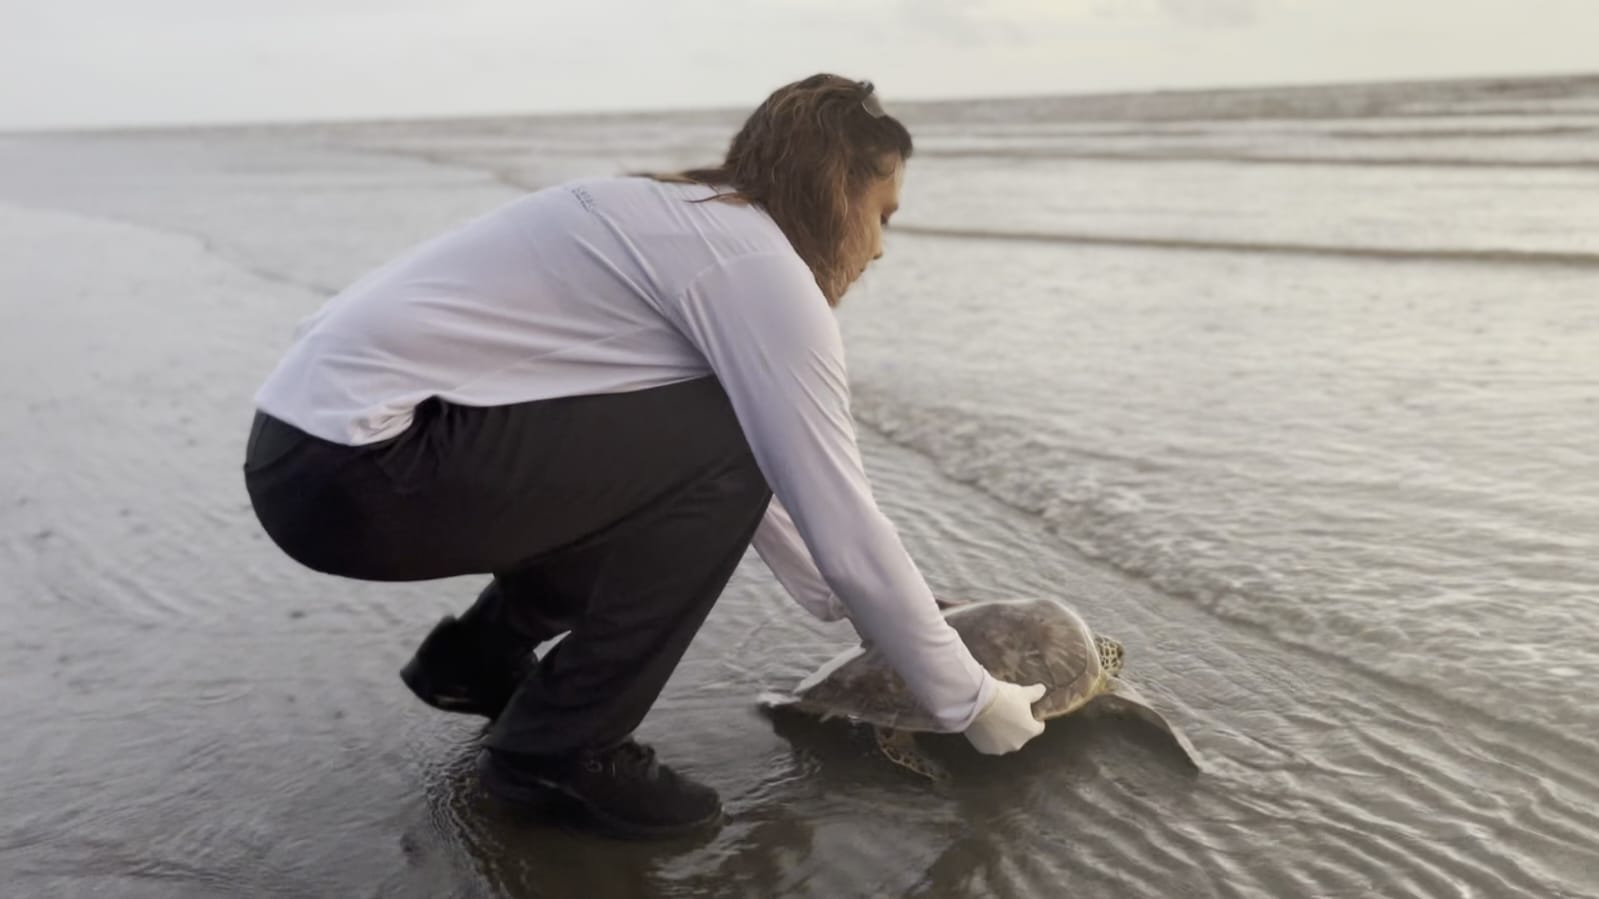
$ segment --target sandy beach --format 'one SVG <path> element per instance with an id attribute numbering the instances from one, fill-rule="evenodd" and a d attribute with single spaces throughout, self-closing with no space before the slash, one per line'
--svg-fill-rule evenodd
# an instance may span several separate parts
<path id="1" fill-rule="evenodd" d="M 982 759 L 954 737 L 933 746 L 958 775 L 947 788 L 923 784 L 887 763 L 848 727 L 770 720 L 756 706 L 761 692 L 786 689 L 855 639 L 848 626 L 811 621 L 750 554 L 640 732 L 667 760 L 718 788 L 732 817 L 721 833 L 697 843 L 621 844 L 505 813 L 474 786 L 477 724 L 423 707 L 396 674 L 437 616 L 461 610 L 480 583 L 367 584 L 316 576 L 281 556 L 253 519 L 239 474 L 253 391 L 286 345 L 295 322 L 352 279 L 435 232 L 562 178 L 695 164 L 716 156 L 738 113 L 488 119 L 0 136 L 0 610 L 0 881 L 13 896 L 1599 897 L 1599 440 L 1599 78 L 937 104 L 904 111 L 920 144 L 886 256 L 841 307 L 864 450 L 879 497 L 936 592 L 974 599 L 1053 595 L 1128 647 L 1127 676 L 1183 728 L 1203 755 L 1200 775 L 1187 774 L 1159 741 L 1127 722 L 1063 720 L 1016 756 Z"/>

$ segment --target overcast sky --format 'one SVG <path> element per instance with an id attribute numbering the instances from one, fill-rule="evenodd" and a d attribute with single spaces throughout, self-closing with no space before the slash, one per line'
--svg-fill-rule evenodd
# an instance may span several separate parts
<path id="1" fill-rule="evenodd" d="M 1599 0 L 795 0 L 258 0 L 0 0 L 0 129 L 87 125 L 262 121 L 554 111 L 751 106 L 778 84 L 821 70 L 874 79 L 889 99 L 1056 93 L 1409 78 L 1599 71 Z"/>

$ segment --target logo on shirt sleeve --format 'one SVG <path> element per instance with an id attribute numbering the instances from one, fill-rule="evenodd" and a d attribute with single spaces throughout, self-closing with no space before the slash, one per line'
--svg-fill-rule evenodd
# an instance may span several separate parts
<path id="1" fill-rule="evenodd" d="M 585 188 L 581 186 L 574 186 L 569 188 L 570 192 L 586 210 L 592 213 L 596 212 L 596 201 L 590 192 Z"/>

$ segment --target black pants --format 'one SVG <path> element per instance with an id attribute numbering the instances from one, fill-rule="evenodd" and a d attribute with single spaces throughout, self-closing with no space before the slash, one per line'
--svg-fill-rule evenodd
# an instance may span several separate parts
<path id="1" fill-rule="evenodd" d="M 523 682 L 488 737 L 488 746 L 507 751 L 544 755 L 607 746 L 626 738 L 648 712 L 746 550 L 771 496 L 723 390 L 713 377 L 630 393 L 566 398 L 497 407 L 467 407 L 430 400 L 420 406 L 410 429 L 375 446 L 349 447 L 320 440 L 266 415 L 258 415 L 247 450 L 246 482 L 256 513 L 269 535 L 290 557 L 320 572 L 368 580 L 409 581 L 488 572 L 495 579 L 462 619 L 479 631 L 485 646 L 527 645 L 570 631 Z"/>

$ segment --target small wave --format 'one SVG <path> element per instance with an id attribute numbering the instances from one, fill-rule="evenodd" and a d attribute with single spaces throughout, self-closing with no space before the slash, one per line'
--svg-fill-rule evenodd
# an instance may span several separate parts
<path id="1" fill-rule="evenodd" d="M 1522 124 L 1472 125 L 1468 116 L 1464 122 L 1441 122 L 1433 127 L 1417 127 L 1426 117 L 1417 117 L 1413 120 L 1371 119 L 1361 127 L 1349 127 L 1346 120 L 1301 120 L 1275 127 L 1242 125 L 1234 122 L 1184 123 L 1179 128 L 1159 122 L 1121 127 L 1086 127 L 1079 125 L 1024 127 L 989 126 L 977 131 L 966 125 L 948 125 L 920 129 L 917 153 L 924 156 L 947 156 L 965 152 L 977 154 L 1079 153 L 1110 152 L 1072 149 L 1070 142 L 1088 139 L 1135 139 L 1161 143 L 1177 140 L 1232 138 L 1317 140 L 1325 138 L 1356 141 L 1490 140 L 1586 136 L 1599 133 L 1599 125 L 1586 122 L 1578 124 L 1529 122 Z M 1034 144 L 1015 145 L 1002 142 L 1028 141 Z"/>
<path id="2" fill-rule="evenodd" d="M 1550 137 L 1585 136 L 1599 132 L 1599 128 L 1592 125 L 1552 125 L 1543 127 L 1509 128 L 1370 129 L 1354 130 L 1332 130 L 1316 135 L 1338 139 L 1381 141 L 1386 140 L 1479 139 L 1500 139 Z"/>
<path id="3" fill-rule="evenodd" d="M 1418 691 L 1459 708 L 1480 710 L 1489 719 L 1537 729 L 1551 743 L 1581 742 L 1595 725 L 1576 694 L 1551 695 L 1539 707 L 1516 706 L 1511 697 L 1534 673 L 1524 668 L 1487 675 L 1475 671 L 1479 658 L 1426 638 L 1432 631 L 1408 633 L 1419 621 L 1349 600 L 1351 585 L 1306 569 L 1300 556 L 1253 549 L 1196 509 L 1177 506 L 1143 475 L 1116 464 L 1092 462 L 1067 443 L 1041 444 L 1036 423 L 956 407 L 924 406 L 867 384 L 855 385 L 853 411 L 860 422 L 892 443 L 931 458 L 945 476 L 1040 518 L 1049 533 L 1080 554 L 1198 606 L 1213 615 L 1366 674 L 1394 688 Z"/>
<path id="4" fill-rule="evenodd" d="M 1097 234 L 1078 232 L 1015 231 L 929 225 L 895 224 L 894 232 L 924 237 L 1082 245 L 1094 245 L 1230 253 L 1286 255 L 1406 261 L 1422 261 L 1500 265 L 1583 267 L 1599 267 L 1599 253 L 1504 249 L 1474 249 L 1359 246 L 1256 241 L 1232 241 L 1134 235 Z"/>
<path id="5" fill-rule="evenodd" d="M 932 147 L 918 150 L 918 156 L 948 159 L 1049 160 L 1070 160 L 1157 163 L 1190 163 L 1194 162 L 1248 165 L 1431 168 L 1574 170 L 1591 171 L 1599 168 L 1599 158 L 1581 157 L 1542 159 L 1519 159 L 1452 156 L 1346 156 L 1208 152 L 1199 150 L 1144 152 L 1087 151 L 1051 147 Z"/>

